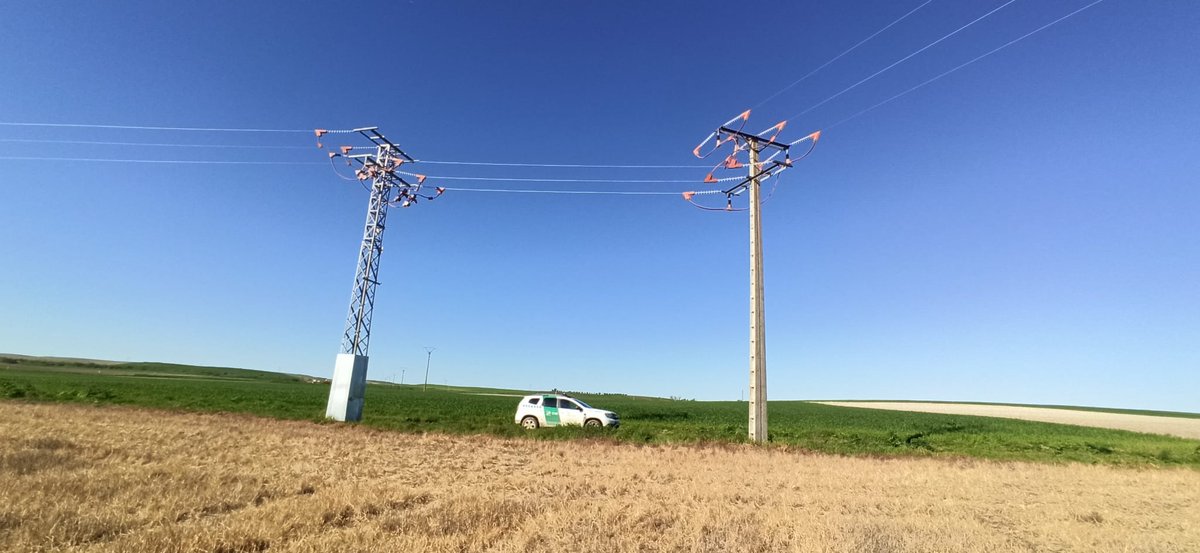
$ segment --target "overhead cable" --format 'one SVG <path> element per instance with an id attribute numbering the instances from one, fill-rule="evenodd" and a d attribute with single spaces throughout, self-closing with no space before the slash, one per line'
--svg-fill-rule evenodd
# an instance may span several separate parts
<path id="1" fill-rule="evenodd" d="M 162 143 L 102 141 L 68 140 L 44 139 L 26 139 L 0 138 L 0 142 L 19 143 L 56 144 L 95 145 L 130 146 L 167 147 L 217 148 L 238 149 L 297 149 L 312 150 L 309 146 L 256 145 L 207 144 L 181 143 Z"/>
<path id="2" fill-rule="evenodd" d="M 311 150 L 310 146 L 264 145 L 215 144 L 144 142 L 102 141 L 45 139 L 0 138 L 0 142 L 42 144 L 57 144 L 131 146 L 233 149 L 284 149 Z M 708 167 L 705 165 L 622 165 L 600 164 L 569 164 L 498 162 L 479 162 L 448 160 L 416 160 L 422 163 L 444 165 L 512 167 L 549 168 L 586 168 L 609 169 L 691 169 Z"/>
<path id="3" fill-rule="evenodd" d="M 428 175 L 423 176 L 427 178 L 437 180 L 482 181 L 513 182 L 535 182 L 558 183 L 686 183 L 696 183 L 697 179 L 573 179 L 551 178 L 527 178 L 493 177 L 450 176 Z M 417 177 L 422 175 L 400 171 L 393 171 L 399 174 Z M 722 181 L 735 180 L 742 177 L 734 177 L 717 180 Z"/>
<path id="4" fill-rule="evenodd" d="M 93 162 L 134 163 L 157 164 L 218 164 L 241 165 L 322 165 L 326 162 L 269 161 L 200 160 L 167 160 L 133 159 L 85 158 L 55 157 L 15 156 L 0 156 L 0 160 L 39 161 Z"/>
<path id="5" fill-rule="evenodd" d="M 442 187 L 445 191 L 468 192 L 507 193 L 550 194 L 585 195 L 623 195 L 646 196 L 679 196 L 681 192 L 639 191 L 588 190 L 554 190 L 520 189 L 478 188 L 468 188 Z M 694 194 L 712 194 L 719 193 L 719 190 L 709 190 L 711 191 L 694 192 Z"/>
<path id="6" fill-rule="evenodd" d="M 419 159 L 417 162 L 431 164 L 477 166 L 525 167 L 566 168 L 580 168 L 655 169 L 697 168 L 708 167 L 704 165 L 617 165 L 595 164 L 558 164 L 536 163 L 510 163 L 488 162 L 444 161 L 439 161 Z"/>
<path id="7" fill-rule="evenodd" d="M 74 128 L 118 129 L 129 130 L 185 131 L 194 132 L 245 132 L 268 133 L 313 133 L 312 129 L 275 129 L 253 128 L 228 128 L 194 127 L 148 126 L 62 123 L 7 122 L 0 122 L 0 126 L 31 127 Z M 331 133 L 347 133 L 352 131 L 327 131 Z"/>
<path id="8" fill-rule="evenodd" d="M 786 86 L 778 91 L 772 94 L 750 109 L 756 109 L 806 80 L 829 65 L 835 62 L 890 28 L 902 21 L 931 3 L 934 0 L 927 0 L 921 4 L 852 46 Z"/>
<path id="9" fill-rule="evenodd" d="M 169 164 L 255 165 L 322 165 L 327 162 L 291 161 L 268 161 L 252 160 L 248 161 L 230 160 L 168 160 L 57 157 L 30 156 L 0 156 L 0 160 L 21 161 L 103 162 L 114 163 Z M 459 176 L 443 176 L 425 175 L 425 177 L 440 180 L 521 182 L 566 183 L 646 184 L 651 183 L 665 184 L 670 183 L 696 183 L 697 179 L 583 179 L 537 178 L 481 177 Z M 413 173 L 396 172 L 410 176 L 419 176 Z M 732 178 L 726 178 L 719 181 L 735 180 Z M 654 194 L 665 194 L 656 191 Z"/>
<path id="10" fill-rule="evenodd" d="M 1017 1 L 1018 0 L 1007 0 L 1005 3 L 964 25 L 913 52 L 829 97 L 798 113 L 787 118 L 791 120 L 808 113 L 871 80 L 885 72 L 931 48 L 936 45 L 948 39 Z"/>
<path id="11" fill-rule="evenodd" d="M 938 80 L 1004 49 L 1065 20 L 1100 3 L 1105 0 L 1094 0 L 1094 1 L 1019 37 L 974 58 L 953 68 L 869 107 L 826 127 L 830 129 L 854 119 Z"/>

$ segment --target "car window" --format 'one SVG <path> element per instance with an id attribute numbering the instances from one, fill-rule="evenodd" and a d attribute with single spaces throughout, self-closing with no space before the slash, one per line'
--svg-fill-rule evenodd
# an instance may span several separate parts
<path id="1" fill-rule="evenodd" d="M 563 399 L 559 399 L 559 406 L 561 409 L 565 409 L 582 410 L 576 404 L 571 401 Z"/>
<path id="2" fill-rule="evenodd" d="M 545 398 L 544 406 L 548 408 L 554 408 L 558 407 L 557 398 Z"/>
<path id="3" fill-rule="evenodd" d="M 531 404 L 532 405 L 538 405 L 540 400 L 540 398 L 530 398 L 527 403 Z"/>

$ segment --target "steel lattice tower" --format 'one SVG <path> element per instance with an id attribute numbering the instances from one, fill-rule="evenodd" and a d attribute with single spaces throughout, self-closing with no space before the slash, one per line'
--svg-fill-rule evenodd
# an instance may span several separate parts
<path id="1" fill-rule="evenodd" d="M 425 176 L 399 171 L 400 165 L 416 161 L 380 133 L 375 126 L 353 130 L 371 142 L 372 146 L 359 147 L 343 146 L 340 153 L 331 152 L 329 158 L 344 157 L 348 164 L 357 164 L 356 180 L 365 183 L 370 180 L 370 194 L 364 230 L 359 252 L 353 289 L 340 351 L 337 357 L 326 416 L 341 421 L 356 421 L 361 419 L 366 380 L 366 373 L 374 299 L 379 280 L 378 276 L 388 209 L 393 203 L 407 208 L 420 198 L 431 199 L 437 196 L 425 196 L 420 193 Z M 353 154 L 356 149 L 375 150 L 369 153 Z M 415 177 L 416 183 L 407 181 L 402 175 Z M 326 131 L 317 130 L 318 138 Z"/>
<path id="2" fill-rule="evenodd" d="M 378 283 L 378 275 L 388 208 L 397 186 L 390 172 L 385 172 L 372 179 L 368 207 L 345 329 L 341 344 L 341 353 L 367 356 L 368 352 L 374 299 Z M 404 153 L 381 144 L 374 155 L 368 154 L 370 160 L 367 166 L 386 166 L 393 163 L 393 159 L 405 159 Z"/>

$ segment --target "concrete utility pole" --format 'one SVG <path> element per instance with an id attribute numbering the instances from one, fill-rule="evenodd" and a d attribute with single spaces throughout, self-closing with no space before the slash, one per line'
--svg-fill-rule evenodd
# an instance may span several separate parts
<path id="1" fill-rule="evenodd" d="M 425 374 L 425 380 L 423 388 L 423 392 L 427 391 L 429 373 L 429 369 L 431 357 L 432 352 L 437 349 L 434 347 L 425 347 L 427 354 L 427 364 Z"/>
<path id="2" fill-rule="evenodd" d="M 354 285 L 340 352 L 337 356 L 327 408 L 326 417 L 339 421 L 359 421 L 362 415 L 368 360 L 368 350 L 375 292 L 379 283 L 378 273 L 388 207 L 393 204 L 407 207 L 417 202 L 417 198 L 432 199 L 437 196 L 425 196 L 420 193 L 425 176 L 399 172 L 400 165 L 416 161 L 377 131 L 375 126 L 333 133 L 356 133 L 370 141 L 371 146 L 360 147 L 344 146 L 338 152 L 329 152 L 330 159 L 340 157 L 346 159 L 347 164 L 357 164 L 356 176 L 359 183 L 371 182 L 366 221 L 358 259 Z M 401 175 L 415 176 L 416 183 L 407 182 Z M 331 131 L 317 129 L 317 139 Z M 356 149 L 365 149 L 371 152 L 359 154 L 351 153 Z"/>
<path id="3" fill-rule="evenodd" d="M 803 142 L 809 142 L 809 148 L 800 158 L 808 157 L 820 136 L 819 130 L 788 144 L 775 140 L 787 124 L 783 121 L 757 134 L 742 131 L 750 114 L 748 110 L 719 127 L 692 151 L 696 157 L 705 158 L 724 144 L 731 144 L 734 150 L 706 176 L 704 183 L 717 183 L 735 180 L 740 181 L 728 189 L 700 192 L 684 192 L 683 198 L 700 208 L 710 211 L 743 211 L 732 207 L 734 197 L 749 189 L 750 251 L 750 370 L 748 436 L 754 442 L 760 443 L 769 440 L 767 405 L 765 326 L 761 222 L 761 183 L 793 166 L 790 148 Z M 743 179 L 737 177 L 717 179 L 714 175 L 720 169 L 736 169 L 744 166 L 737 158 L 741 151 L 748 152 L 748 176 Z M 699 194 L 708 194 L 722 192 L 726 197 L 726 207 L 722 209 L 700 205 L 693 199 Z M 771 153 L 764 159 L 760 156 L 765 150 Z M 708 153 L 700 153 L 711 143 Z"/>
<path id="4" fill-rule="evenodd" d="M 758 141 L 751 138 L 748 142 L 749 154 L 749 186 L 750 192 L 749 207 L 750 233 L 750 335 L 749 436 L 752 441 L 761 443 L 767 440 L 767 402 L 764 307 L 760 202 L 760 179 L 759 148 Z"/>

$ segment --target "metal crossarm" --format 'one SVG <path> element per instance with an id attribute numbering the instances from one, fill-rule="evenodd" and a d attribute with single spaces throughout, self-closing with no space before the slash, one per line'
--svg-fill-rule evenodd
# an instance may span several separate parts
<path id="1" fill-rule="evenodd" d="M 735 136 L 740 138 L 747 142 L 753 142 L 757 144 L 761 152 L 763 149 L 772 148 L 787 152 L 790 147 L 789 144 L 782 143 L 771 140 L 766 140 L 760 136 L 745 132 L 741 130 L 722 126 L 718 131 L 721 135 Z"/>

